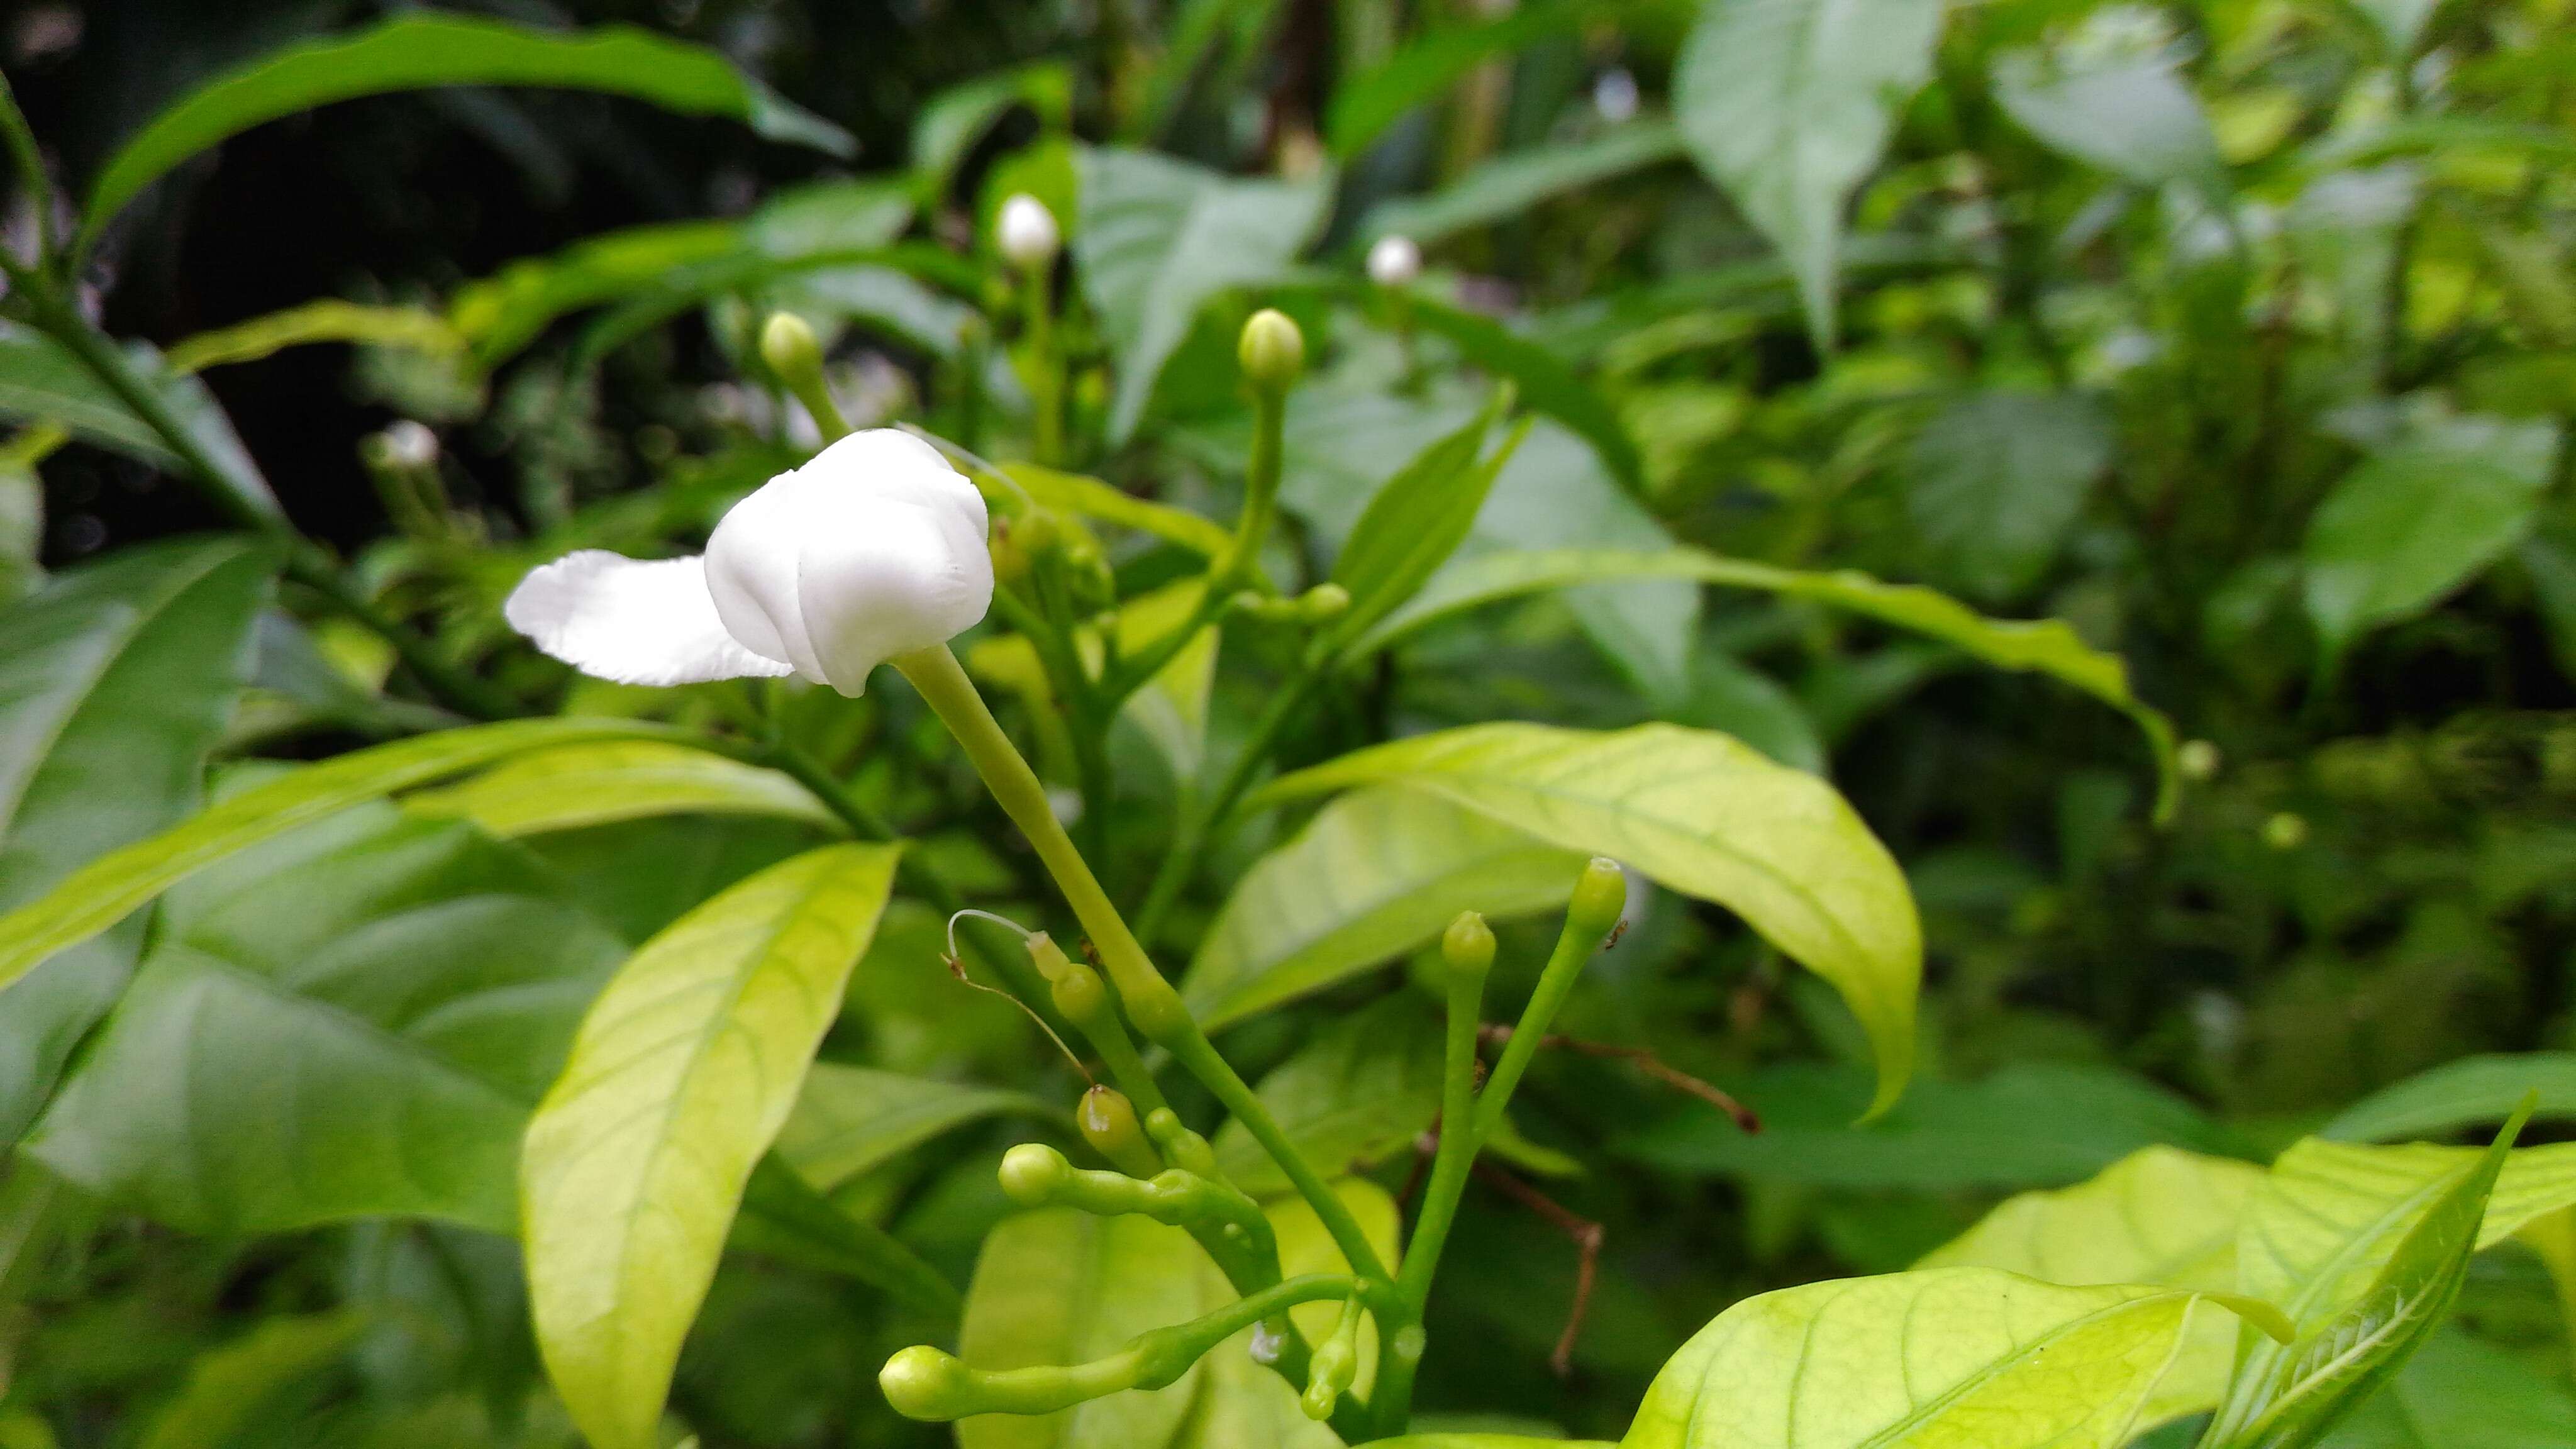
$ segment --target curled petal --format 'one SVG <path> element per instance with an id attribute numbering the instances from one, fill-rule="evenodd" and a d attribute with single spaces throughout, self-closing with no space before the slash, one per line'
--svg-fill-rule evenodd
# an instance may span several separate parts
<path id="1" fill-rule="evenodd" d="M 727 633 L 710 596 L 702 557 L 640 562 L 603 550 L 582 550 L 533 570 L 510 595 L 502 610 L 508 623 L 545 652 L 593 676 L 625 684 L 664 686 L 741 677 L 775 677 L 792 673 L 791 664 L 757 654 Z"/>

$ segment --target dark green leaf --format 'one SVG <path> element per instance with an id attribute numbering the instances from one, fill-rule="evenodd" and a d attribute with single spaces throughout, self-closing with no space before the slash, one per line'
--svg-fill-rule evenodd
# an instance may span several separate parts
<path id="1" fill-rule="evenodd" d="M 625 947 L 546 882 L 527 856 L 454 823 L 413 820 L 378 804 L 249 849 L 169 891 L 155 944 L 98 1040 L 39 1125 L 28 1149 L 67 1178 L 170 1224 L 202 1232 L 279 1231 L 376 1214 L 432 1217 L 503 1233 L 515 1227 L 515 1161 L 520 1127 L 563 1053 L 582 1009 Z"/>
<path id="2" fill-rule="evenodd" d="M 1325 128 L 1331 153 L 1345 161 L 1354 157 L 1408 111 L 1435 98 L 1486 60 L 1577 29 L 1587 17 L 1607 12 L 1611 7 L 1577 0 L 1533 0 L 1490 19 L 1430 29 L 1373 69 L 1335 88 Z"/>
<path id="3" fill-rule="evenodd" d="M 0 611 L 0 909 L 21 906 L 54 888 L 77 866 L 177 823 L 197 805 L 207 753 L 220 741 L 251 663 L 252 626 L 270 587 L 275 553 L 248 540 L 229 538 L 150 546 L 58 575 L 34 595 Z M 140 937 L 140 922 L 61 955 L 0 995 L 0 1142 L 13 1141 L 38 1111 L 74 1045 L 114 1000 L 132 967 Z"/>
<path id="4" fill-rule="evenodd" d="M 749 1178 L 729 1245 L 878 1286 L 938 1315 L 955 1315 L 963 1301 L 956 1288 L 920 1257 L 882 1229 L 848 1215 L 774 1155 L 762 1159 Z"/>
<path id="5" fill-rule="evenodd" d="M 2576 1114 L 2576 1053 L 2543 1052 L 2526 1054 L 2480 1056 L 2453 1062 L 2391 1085 L 2346 1108 L 2316 1134 L 2331 1141 L 2388 1142 L 2434 1138 L 2465 1127 L 2509 1118 L 2528 1093 L 2539 1092 L 2535 1118 L 2563 1119 Z"/>
<path id="6" fill-rule="evenodd" d="M 1608 180 L 1681 158 L 1685 154 L 1680 134 L 1667 119 L 1640 119 L 1581 141 L 1551 144 L 1508 153 L 1479 165 L 1434 194 L 1390 200 L 1371 210 L 1359 230 L 1363 239 L 1400 234 L 1426 246 L 1453 233 L 1518 217 L 1538 203 Z"/>
<path id="7" fill-rule="evenodd" d="M 1350 591 L 1350 606 L 1335 623 L 1332 637 L 1338 642 L 1354 638 L 1415 593 L 1466 539 L 1498 472 L 1518 446 L 1519 435 L 1506 439 L 1491 457 L 1481 457 L 1494 417 L 1490 410 L 1465 427 L 1437 441 L 1397 472 L 1370 502 L 1337 558 L 1330 578 Z"/>
<path id="8" fill-rule="evenodd" d="M 2311 516 L 2303 548 L 2306 603 L 2328 660 L 2336 659 L 2370 627 L 2414 617 L 2461 587 L 2529 532 L 2546 475 L 2439 446 L 2401 445 L 2364 460 L 2338 484 Z"/>
<path id="9" fill-rule="evenodd" d="M 2138 184 L 2152 186 L 2181 181 L 2215 182 L 2222 168 L 2215 139 L 2198 101 L 2169 58 L 2159 55 L 2119 58 L 2091 64 L 2060 64 L 2055 57 L 2038 51 L 2016 51 L 1998 57 L 1994 66 L 1995 94 L 2011 117 L 2055 149 Z"/>
<path id="10" fill-rule="evenodd" d="M 1000 1114 L 1059 1118 L 1064 1114 L 1025 1093 L 959 1084 L 834 1063 L 816 1063 L 777 1141 L 777 1153 L 813 1186 L 827 1192 L 926 1141 L 964 1123 Z"/>
<path id="11" fill-rule="evenodd" d="M 1436 1012 L 1412 994 L 1399 992 L 1340 1020 L 1262 1080 L 1257 1093 L 1306 1159 L 1329 1179 L 1408 1151 L 1439 1112 L 1443 1054 L 1441 1027 Z M 1238 1122 L 1229 1121 L 1214 1139 L 1220 1166 L 1237 1185 L 1259 1197 L 1290 1192 L 1290 1181 Z"/>
<path id="12" fill-rule="evenodd" d="M 49 337 L 14 322 L 0 321 L 0 418 L 59 427 L 86 441 L 138 459 L 170 474 L 184 474 L 185 466 L 160 435 L 80 363 L 74 354 Z M 273 493 L 211 393 L 196 378 L 172 372 L 147 344 L 133 343 L 126 348 L 136 372 L 155 390 L 221 471 L 223 484 L 261 513 L 275 515 L 280 511 Z"/>
<path id="13" fill-rule="evenodd" d="M 1466 362 L 1494 377 L 1512 380 L 1523 404 L 1564 424 L 1590 444 L 1613 474 L 1632 489 L 1640 485 L 1641 465 L 1637 451 L 1617 413 L 1580 377 L 1551 353 L 1489 317 L 1416 296 L 1408 307 L 1417 325 L 1456 344 Z"/>
<path id="14" fill-rule="evenodd" d="M 992 127 L 1015 106 L 1026 105 L 1049 127 L 1061 130 L 1070 120 L 1073 77 L 1070 68 L 1061 61 L 1043 61 L 979 77 L 941 92 L 920 108 L 913 122 L 910 159 L 915 181 L 925 205 L 934 204 L 948 192 L 960 163 Z"/>
<path id="15" fill-rule="evenodd" d="M 2320 1441 L 2325 1449 L 2563 1449 L 2576 1441 L 2576 1397 L 2557 1376 L 2536 1371 L 2530 1362 L 2453 1327 L 2436 1330 L 2390 1382 Z"/>
<path id="16" fill-rule="evenodd" d="M 1915 440 L 1907 499 L 1910 516 L 1938 569 L 1968 592 L 1991 601 L 2010 600 L 2028 589 L 2055 555 L 2094 481 L 2110 463 L 2113 439 L 2099 409 L 2081 396 L 1996 390 L 1972 395 L 1951 404 L 1932 420 Z"/>
<path id="17" fill-rule="evenodd" d="M 375 94 L 451 85 L 533 85 L 598 90 L 642 99 L 682 113 L 731 117 L 765 136 L 848 156 L 855 144 L 846 132 L 782 99 L 713 52 L 626 27 L 554 34 L 484 19 L 419 13 L 390 20 L 363 31 L 299 43 L 248 63 L 197 88 L 154 118 L 106 162 L 91 189 L 83 224 L 83 248 L 138 192 L 189 157 L 257 125 L 327 103 Z"/>

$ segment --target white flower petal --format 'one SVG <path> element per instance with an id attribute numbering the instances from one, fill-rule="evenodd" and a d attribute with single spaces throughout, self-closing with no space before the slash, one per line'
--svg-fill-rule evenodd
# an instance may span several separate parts
<path id="1" fill-rule="evenodd" d="M 727 631 L 710 596 L 703 559 L 696 557 L 640 562 L 607 551 L 583 549 L 531 571 L 507 599 L 503 612 L 509 624 L 547 653 L 593 676 L 626 684 L 664 686 L 741 677 L 774 677 L 789 674 L 792 666 L 751 651 Z"/>

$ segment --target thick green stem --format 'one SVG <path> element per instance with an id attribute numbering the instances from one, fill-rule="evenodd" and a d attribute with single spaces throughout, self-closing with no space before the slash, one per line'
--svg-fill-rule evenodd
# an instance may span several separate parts
<path id="1" fill-rule="evenodd" d="M 895 657 L 893 662 L 954 734 L 997 802 L 1028 839 L 1100 955 L 1102 966 L 1136 1028 L 1190 1070 L 1255 1137 L 1310 1204 L 1356 1271 L 1379 1282 L 1391 1279 L 1351 1212 L 1289 1140 L 1267 1108 L 1207 1040 L 1176 991 L 1158 971 L 1051 810 L 1042 784 L 996 721 L 951 651 L 943 645 Z"/>

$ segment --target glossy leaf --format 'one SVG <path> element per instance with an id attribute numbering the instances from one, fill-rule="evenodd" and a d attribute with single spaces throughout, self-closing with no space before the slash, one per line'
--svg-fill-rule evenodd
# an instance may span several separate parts
<path id="1" fill-rule="evenodd" d="M 2171 721 L 2131 693 L 2125 661 L 2093 648 L 2062 620 L 2010 621 L 1989 619 L 1940 593 L 1916 586 L 1888 584 L 1856 571 L 1805 572 L 1683 548 L 1641 553 L 1620 549 L 1567 548 L 1498 553 L 1463 561 L 1440 576 L 1360 642 L 1360 649 L 1381 648 L 1449 614 L 1527 593 L 1622 578 L 1665 577 L 1768 592 L 1840 609 L 1951 644 L 1989 666 L 2047 674 L 2128 714 L 2146 736 L 2159 768 L 2158 816 L 2169 815 L 2177 790 Z"/>
<path id="2" fill-rule="evenodd" d="M 2053 148 L 2133 182 L 2150 186 L 2186 181 L 2213 182 L 2222 170 L 2217 144 L 2201 106 L 2169 58 L 2155 54 L 2086 63 L 2061 64 L 2049 54 L 2017 50 L 1997 57 L 1993 73 L 1996 97 L 2013 119 Z"/>
<path id="3" fill-rule="evenodd" d="M 429 1217 L 503 1233 L 513 1229 L 518 1136 L 588 1001 L 624 952 L 624 943 L 578 908 L 522 851 L 484 839 L 459 823 L 412 820 L 379 803 L 249 849 L 170 891 L 159 932 L 134 981 L 31 1138 L 27 1149 L 69 1180 L 170 1225 L 204 1233 L 281 1231 L 369 1216 Z"/>
<path id="4" fill-rule="evenodd" d="M 1716 1110 L 1691 1104 L 1618 1140 L 1623 1153 L 1676 1173 L 1735 1175 L 1778 1182 L 1863 1190 L 1953 1191 L 1978 1187 L 2014 1189 L 2079 1182 L 2141 1148 L 2162 1144 L 2223 1151 L 2229 1135 L 2188 1102 L 2130 1073 L 2107 1067 L 2025 1062 L 2008 1065 L 1973 1083 L 1922 1081 L 1880 1119 L 1855 1128 L 1850 1123 L 1870 1101 L 1870 1083 L 1857 1068 L 1788 1064 L 1722 1083 L 1761 1114 L 1764 1131 L 1748 1137 Z"/>
<path id="5" fill-rule="evenodd" d="M 491 835 L 514 837 L 669 814 L 749 814 L 804 820 L 830 828 L 838 822 L 803 786 L 782 773 L 745 764 L 701 749 L 655 741 L 616 741 L 537 751 L 514 758 L 463 783 L 416 793 L 405 800 L 406 809 L 424 816 L 466 819 Z"/>
<path id="6" fill-rule="evenodd" d="M 253 623 L 268 594 L 275 561 L 270 550 L 238 538 L 148 546 L 57 575 L 36 594 L 0 610 L 0 909 L 22 906 L 55 887 L 79 865 L 180 821 L 198 802 L 206 757 L 222 738 L 237 695 L 250 672 Z M 0 995 L 0 1142 L 14 1141 L 40 1108 L 75 1044 L 109 1007 L 132 970 L 142 932 L 135 925 L 59 955 Z"/>
<path id="7" fill-rule="evenodd" d="M 1781 252 L 1795 273 L 1814 335 L 1825 346 L 1835 335 L 1835 289 L 1844 210 L 1853 192 L 1879 162 L 1900 105 L 1929 78 L 1942 16 L 1940 0 L 1712 0 L 1684 44 L 1672 82 L 1677 122 L 1695 160 Z"/>
<path id="8" fill-rule="evenodd" d="M 1397 993 L 1339 1020 L 1261 1080 L 1258 1095 L 1309 1162 L 1330 1178 L 1408 1151 L 1439 1113 L 1443 1047 L 1437 1013 L 1409 993 Z M 1228 1121 L 1214 1139 L 1220 1166 L 1231 1181 L 1258 1197 L 1290 1192 L 1288 1179 L 1238 1121 Z"/>
<path id="9" fill-rule="evenodd" d="M 44 896 L 0 917 L 0 988 L 9 985 L 52 954 L 89 939 L 176 882 L 247 848 L 361 803 L 541 747 L 619 739 L 653 738 L 665 734 L 656 726 L 596 718 L 519 721 L 456 729 L 361 750 L 301 768 L 225 800 L 169 830 L 111 852 L 80 868 Z"/>
<path id="10" fill-rule="evenodd" d="M 1239 180 L 1175 160 L 1141 152 L 1095 148 L 1080 152 L 1079 216 L 1070 241 L 1083 286 L 1118 357 L 1117 385 L 1108 423 L 1112 441 L 1126 440 L 1141 422 L 1165 365 L 1185 341 L 1201 307 L 1222 292 L 1277 276 L 1297 257 L 1322 223 L 1332 191 L 1328 173 L 1303 181 Z"/>
<path id="11" fill-rule="evenodd" d="M 2316 1134 L 2333 1142 L 2394 1142 L 2433 1137 L 2470 1126 L 2499 1122 L 2510 1116 L 2527 1094 L 2538 1092 L 2535 1120 L 2562 1119 L 2576 1114 L 2576 1053 L 2540 1052 L 2523 1054 L 2478 1056 L 2449 1063 L 2387 1087 L 2346 1108 Z"/>
<path id="12" fill-rule="evenodd" d="M 1910 519 L 1939 570 L 1970 593 L 1993 602 L 2017 597 L 2035 583 L 2081 511 L 2092 484 L 2111 461 L 2113 439 L 2098 407 L 2077 395 L 1998 390 L 1970 395 L 1944 408 L 1915 439 L 1907 498 Z"/>
<path id="13" fill-rule="evenodd" d="M 926 1141 L 963 1124 L 999 1114 L 1059 1118 L 1064 1114 L 1023 1092 L 951 1083 L 835 1063 L 816 1063 L 777 1141 L 777 1152 L 816 1188 L 828 1191 Z"/>
<path id="14" fill-rule="evenodd" d="M 521 1158 L 522 1215 L 533 1315 L 549 1374 L 576 1421 L 599 1449 L 651 1449 L 681 1343 L 704 1296 L 750 1175 L 788 1117 L 824 1032 L 836 1016 L 848 974 L 866 948 L 890 892 L 899 847 L 840 844 L 805 853 L 734 886 L 645 943 L 619 971 L 583 1020 L 568 1063 L 528 1125 Z"/>
<path id="15" fill-rule="evenodd" d="M 2280 1306 L 2298 1328 L 2292 1343 L 2247 1340 L 2226 1396 L 2203 1441 L 2214 1449 L 2293 1449 L 2316 1442 L 2332 1424 L 2390 1378 L 2446 1315 L 2479 1243 L 2481 1225 L 2523 1119 L 2518 1114 L 2489 1148 L 2406 1190 L 2390 1192 L 2390 1181 L 2351 1170 L 2356 1149 L 2310 1142 L 2285 1155 L 2252 1201 L 2239 1242 L 2239 1288 Z"/>
<path id="16" fill-rule="evenodd" d="M 849 134 L 777 96 L 714 52 L 622 26 L 558 35 L 480 18 L 428 14 L 399 17 L 359 32 L 306 41 L 269 54 L 208 81 L 154 117 L 100 168 L 85 207 L 82 248 L 142 189 L 191 156 L 259 124 L 328 103 L 362 96 L 448 85 L 532 85 L 596 90 L 634 97 L 681 113 L 733 117 L 764 136 L 848 156 L 856 147 Z"/>
<path id="17" fill-rule="evenodd" d="M 2339 482 L 2311 516 L 2303 548 L 2306 605 L 2328 660 L 2336 658 L 2371 627 L 2414 617 L 2459 589 L 2530 530 L 2545 476 L 2439 447 L 2400 446 L 2365 459 Z"/>
<path id="18" fill-rule="evenodd" d="M 1434 442 L 1390 478 L 1355 525 L 1334 564 L 1331 580 L 1347 589 L 1351 602 L 1332 630 L 1334 639 L 1354 638 L 1414 594 L 1466 539 L 1496 476 L 1517 445 L 1520 435 L 1509 436 L 1491 456 L 1485 456 L 1485 443 L 1494 419 L 1490 410 L 1465 427 Z"/>
<path id="19" fill-rule="evenodd" d="M 1459 232 L 1519 217 L 1543 201 L 1684 157 L 1681 135 L 1668 119 L 1646 117 L 1586 139 L 1512 151 L 1478 165 L 1441 190 L 1427 196 L 1390 199 L 1370 211 L 1359 229 L 1362 239 L 1401 234 L 1425 246 Z"/>
<path id="20" fill-rule="evenodd" d="M 1745 1299 L 1703 1328 L 1655 1378 L 1622 1449 L 1851 1449 L 1861 1445 L 1953 1446 L 1972 1449 L 2115 1449 L 2127 1441 L 2200 1296 L 2145 1286 L 2062 1287 L 1982 1268 L 1953 1268 L 1811 1284 Z"/>
<path id="21" fill-rule="evenodd" d="M 15 322 L 0 321 L 0 418 L 60 427 L 82 440 L 130 456 L 173 476 L 186 468 L 162 436 L 82 365 L 76 356 L 49 337 Z M 127 357 L 146 385 L 156 391 L 220 471 L 222 484 L 258 513 L 275 516 L 281 511 L 273 493 L 219 405 L 201 381 L 171 370 L 147 344 L 128 344 Z"/>
<path id="22" fill-rule="evenodd" d="M 1613 856 L 1670 888 L 1728 906 L 1780 949 L 1836 986 L 1866 1031 L 1878 1063 L 1879 1087 L 1870 1111 L 1884 1111 L 1902 1090 L 1912 1066 L 1914 1009 L 1921 973 L 1921 936 L 1911 894 L 1892 858 L 1839 794 L 1811 775 L 1781 767 L 1731 737 L 1656 723 L 1602 734 L 1513 722 L 1444 731 L 1369 748 L 1276 781 L 1258 799 L 1279 800 L 1373 784 L 1393 784 L 1448 801 L 1567 849 Z"/>
<path id="23" fill-rule="evenodd" d="M 1349 791 L 1326 806 L 1294 838 L 1263 857 L 1243 876 L 1205 936 L 1182 987 L 1202 1022 L 1213 1030 L 1383 963 L 1433 941 L 1461 909 L 1476 909 L 1496 919 L 1548 909 L 1567 899 L 1585 857 L 1475 810 L 1400 788 L 1371 788 Z"/>

